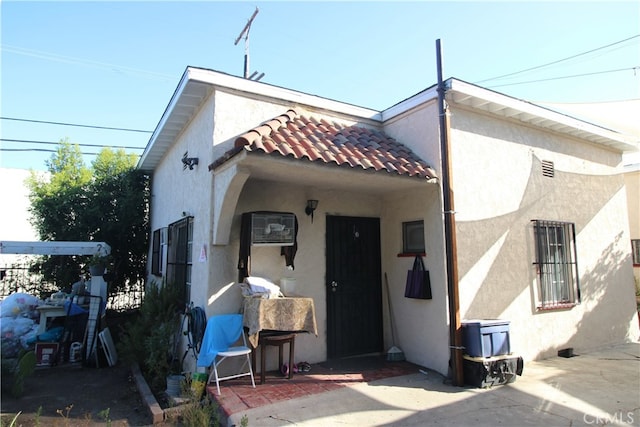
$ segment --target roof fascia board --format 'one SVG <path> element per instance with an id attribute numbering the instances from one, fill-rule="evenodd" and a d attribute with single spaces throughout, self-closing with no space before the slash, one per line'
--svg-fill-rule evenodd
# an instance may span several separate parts
<path id="1" fill-rule="evenodd" d="M 150 138 L 148 143 L 138 162 L 137 168 L 142 168 L 147 158 L 148 154 L 152 151 L 158 136 L 164 127 L 171 113 L 178 102 L 180 97 L 184 91 L 189 79 L 189 68 L 187 68 L 183 74 L 178 85 L 175 90 L 173 95 L 154 131 Z"/>
<path id="2" fill-rule="evenodd" d="M 187 69 L 188 75 L 188 79 L 205 83 L 218 87 L 226 88 L 274 99 L 281 100 L 314 107 L 361 118 L 378 121 L 382 120 L 379 112 L 375 110 L 341 102 L 284 88 L 226 74 L 210 70 L 199 68 L 190 67 Z"/>
<path id="3" fill-rule="evenodd" d="M 431 86 L 425 90 L 404 100 L 381 112 L 381 118 L 384 123 L 413 109 L 429 102 L 436 98 L 437 98 L 437 90 L 436 86 Z"/>
<path id="4" fill-rule="evenodd" d="M 499 107 L 495 109 L 486 111 L 497 113 L 504 110 L 511 109 L 523 114 L 533 116 L 556 123 L 562 126 L 567 126 L 577 130 L 591 134 L 596 138 L 612 141 L 612 144 L 602 143 L 602 145 L 613 146 L 626 146 L 628 150 L 632 151 L 637 148 L 637 143 L 631 140 L 624 135 L 597 125 L 586 122 L 532 103 L 515 98 L 455 79 L 450 79 L 446 81 L 447 87 L 447 92 L 454 92 L 454 97 L 453 102 L 456 102 L 455 98 L 455 94 L 471 97 L 475 99 L 476 103 L 463 103 L 474 108 L 481 103 L 489 103 Z M 540 125 L 530 121 L 533 125 L 540 126 Z M 550 128 L 550 126 L 542 126 L 540 127 Z M 511 116 L 518 115 L 513 113 Z"/>
<path id="5" fill-rule="evenodd" d="M 249 94 L 254 97 L 260 96 L 281 101 L 286 101 L 298 104 L 307 105 L 322 110 L 326 110 L 343 114 L 362 119 L 372 120 L 377 122 L 381 122 L 381 115 L 378 111 L 341 102 L 280 87 L 254 81 L 222 73 L 212 70 L 194 67 L 187 67 L 184 72 L 163 114 L 138 162 L 137 168 L 145 170 L 150 168 L 145 166 L 146 162 L 156 163 L 149 158 L 149 154 L 154 151 L 157 139 L 163 131 L 176 106 L 180 104 L 180 100 L 186 95 L 185 91 L 190 82 L 196 82 L 206 84 L 216 88 L 223 88 Z M 186 121 L 176 133 L 178 133 L 186 123 Z"/>

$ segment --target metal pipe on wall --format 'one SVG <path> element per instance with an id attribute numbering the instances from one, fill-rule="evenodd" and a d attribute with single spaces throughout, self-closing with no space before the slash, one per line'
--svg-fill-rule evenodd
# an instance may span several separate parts
<path id="1" fill-rule="evenodd" d="M 453 192 L 452 185 L 449 138 L 448 133 L 448 121 L 445 109 L 445 96 L 446 90 L 442 74 L 442 55 L 440 39 L 436 39 L 437 70 L 437 85 L 439 116 L 440 142 L 441 154 L 444 218 L 447 282 L 449 313 L 450 345 L 451 353 L 450 357 L 453 374 L 453 385 L 460 386 L 464 385 L 462 348 L 462 333 L 459 308 L 459 296 L 457 262 L 457 255 Z"/>

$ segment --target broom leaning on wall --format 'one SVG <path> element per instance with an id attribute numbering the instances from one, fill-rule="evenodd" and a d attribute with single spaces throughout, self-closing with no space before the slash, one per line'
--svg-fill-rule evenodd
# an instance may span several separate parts
<path id="1" fill-rule="evenodd" d="M 394 327 L 393 314 L 388 281 L 387 273 L 385 271 L 385 281 L 389 314 L 390 324 L 392 339 L 392 346 L 387 352 L 387 361 L 405 361 L 405 356 L 403 351 L 395 345 L 395 334 Z"/>

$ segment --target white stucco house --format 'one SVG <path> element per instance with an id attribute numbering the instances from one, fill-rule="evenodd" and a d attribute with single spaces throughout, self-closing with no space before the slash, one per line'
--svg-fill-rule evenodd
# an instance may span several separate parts
<path id="1" fill-rule="evenodd" d="M 296 359 L 314 363 L 333 358 L 386 351 L 392 344 L 385 288 L 388 281 L 396 332 L 395 341 L 411 362 L 449 374 L 451 314 L 447 281 L 438 93 L 435 85 L 380 112 L 200 68 L 187 67 L 137 166 L 152 176 L 150 279 L 175 281 L 184 287 L 186 300 L 204 308 L 208 315 L 239 312 L 243 300 L 239 286 L 241 220 L 243 213 L 264 212 L 296 218 L 295 251 L 284 257 L 281 245 L 251 245 L 246 273 L 272 280 L 295 279 L 294 294 L 314 299 L 319 336 L 300 334 L 296 340 Z M 526 361 L 547 357 L 568 346 L 580 351 L 639 339 L 640 333 L 635 303 L 629 225 L 621 159 L 623 152 L 639 149 L 637 140 L 601 127 L 455 79 L 444 81 L 452 195 L 455 203 L 455 235 L 460 319 L 509 319 L 511 349 Z M 417 252 L 430 272 L 432 300 L 404 298 L 405 279 Z M 306 213 L 307 200 L 318 201 L 313 217 Z"/>
<path id="2" fill-rule="evenodd" d="M 640 162 L 633 164 L 628 164 L 624 166 L 624 177 L 627 194 L 628 211 L 630 226 L 630 231 L 632 250 L 632 256 L 634 273 L 636 284 L 636 290 L 640 289 Z"/>

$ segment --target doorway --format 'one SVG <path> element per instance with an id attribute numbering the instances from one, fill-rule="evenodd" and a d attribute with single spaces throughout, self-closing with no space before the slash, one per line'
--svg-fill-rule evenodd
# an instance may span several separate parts
<path id="1" fill-rule="evenodd" d="M 326 250 L 327 324 L 327 355 L 329 359 L 381 352 L 383 344 L 382 323 L 381 261 L 380 248 L 380 218 L 327 216 Z"/>

